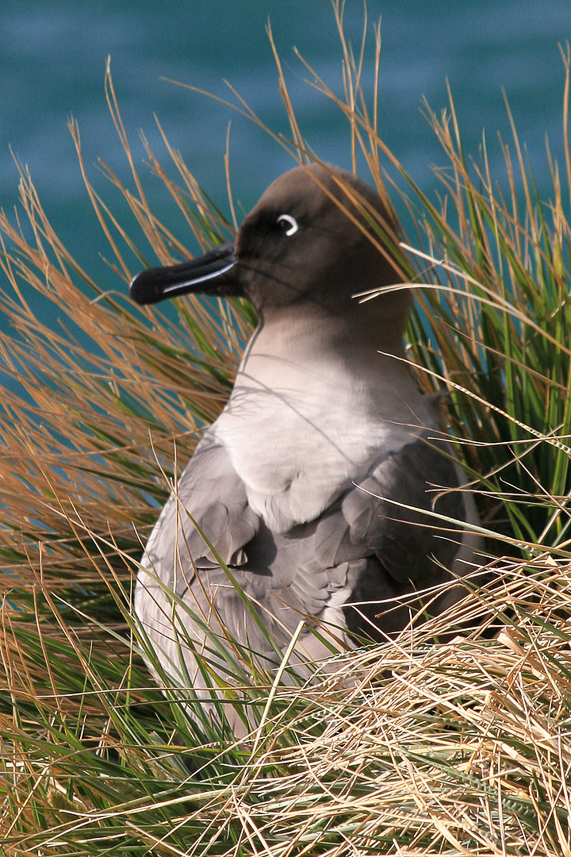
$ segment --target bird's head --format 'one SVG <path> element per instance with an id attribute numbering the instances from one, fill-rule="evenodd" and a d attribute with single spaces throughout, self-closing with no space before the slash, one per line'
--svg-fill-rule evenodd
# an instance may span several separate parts
<path id="1" fill-rule="evenodd" d="M 336 315 L 357 312 L 355 294 L 400 283 L 403 278 L 399 273 L 394 251 L 398 230 L 394 219 L 378 194 L 368 185 L 340 169 L 314 165 L 294 168 L 273 182 L 243 222 L 235 238 L 205 255 L 178 265 L 145 270 L 134 278 L 129 292 L 136 303 L 147 304 L 188 293 L 247 297 L 262 318 L 284 308 L 299 308 L 300 312 L 313 308 Z M 385 314 L 403 323 L 409 308 L 410 297 L 406 288 L 381 295 Z"/>

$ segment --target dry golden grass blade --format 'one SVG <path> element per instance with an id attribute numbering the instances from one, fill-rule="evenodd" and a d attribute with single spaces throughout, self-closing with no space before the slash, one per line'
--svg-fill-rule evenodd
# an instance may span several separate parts
<path id="1" fill-rule="evenodd" d="M 339 655 L 304 687 L 283 687 L 260 672 L 247 681 L 248 663 L 232 640 L 223 640 L 235 678 L 258 717 L 258 728 L 237 745 L 214 731 L 200 733 L 179 702 L 180 687 L 160 696 L 137 658 L 146 641 L 129 615 L 130 589 L 145 535 L 202 428 L 216 417 L 226 398 L 251 319 L 240 305 L 219 308 L 184 299 L 172 318 L 130 307 L 119 297 L 144 244 L 160 260 L 189 256 L 184 240 L 163 227 L 150 208 L 108 73 L 107 100 L 132 173 L 128 188 L 106 168 L 113 189 L 123 196 L 133 215 L 136 236 L 94 189 L 83 165 L 85 184 L 112 255 L 113 293 L 100 289 L 57 240 L 27 172 L 22 170 L 20 214 L 0 218 L 3 269 L 12 291 L 2 297 L 1 359 L 20 387 L 2 396 L 0 486 L 5 513 L 0 531 L 2 612 L 0 634 L 0 741 L 2 745 L 0 832 L 5 853 L 103 855 L 263 855 L 267 857 L 466 854 L 570 857 L 571 701 L 568 463 L 570 353 L 566 317 L 570 234 L 557 166 L 549 161 L 555 187 L 552 206 L 539 204 L 528 174 L 522 208 L 517 198 L 517 172 L 526 169 L 515 133 L 515 166 L 505 146 L 508 193 L 498 194 L 485 147 L 479 169 L 468 166 L 452 104 L 449 118 L 430 117 L 450 164 L 440 176 L 447 199 L 437 206 L 421 195 L 409 209 L 416 218 L 418 261 L 402 259 L 403 274 L 439 286 L 424 293 L 425 316 L 411 323 L 409 355 L 427 390 L 446 385 L 454 392 L 449 416 L 459 439 L 474 434 L 477 442 L 460 444 L 474 476 L 483 473 L 480 496 L 489 521 L 501 496 L 501 541 L 512 554 L 522 545 L 534 561 L 502 557 L 485 569 L 496 577 L 494 588 L 473 577 L 470 594 L 449 613 L 380 646 Z M 345 95 L 340 98 L 305 64 L 314 85 L 347 116 L 352 158 L 361 148 L 381 194 L 392 181 L 382 169 L 383 158 L 402 176 L 402 168 L 381 139 L 376 101 L 370 108 L 363 94 L 364 39 L 355 54 L 343 34 L 343 2 L 333 5 L 341 37 Z M 179 187 L 147 145 L 151 169 L 202 248 L 219 239 L 228 225 L 163 135 L 168 155 L 181 178 Z M 298 161 L 309 155 L 278 63 L 292 140 L 269 134 Z M 35 318 L 31 296 L 49 301 L 62 320 L 56 332 Z M 175 734 L 193 748 L 194 776 L 185 765 L 186 750 L 173 743 Z M 239 95 L 237 109 L 264 128 Z M 379 74 L 380 30 L 375 31 L 375 73 Z M 83 160 L 81 139 L 73 127 L 79 158 Z M 463 633 L 450 640 L 451 623 Z M 566 136 L 567 179 L 571 173 Z"/>
<path id="2" fill-rule="evenodd" d="M 292 138 L 293 144 L 299 153 L 300 163 L 310 163 L 311 159 L 305 150 L 306 144 L 300 130 L 284 76 L 279 55 L 275 45 L 270 24 L 269 22 L 266 29 L 272 50 L 278 73 L 279 81 L 279 91 L 285 107 L 292 134 Z"/>

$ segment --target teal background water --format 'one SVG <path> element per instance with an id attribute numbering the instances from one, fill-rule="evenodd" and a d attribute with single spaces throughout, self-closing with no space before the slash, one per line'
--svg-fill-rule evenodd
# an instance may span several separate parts
<path id="1" fill-rule="evenodd" d="M 234 196 L 248 209 L 271 180 L 292 165 L 288 156 L 261 131 L 220 104 L 172 85 L 161 78 L 178 80 L 229 97 L 223 78 L 230 82 L 274 131 L 288 130 L 277 87 L 277 75 L 265 29 L 269 17 L 302 129 L 322 159 L 349 166 L 349 135 L 340 111 L 305 83 L 306 73 L 292 51 L 294 45 L 331 86 L 341 91 L 341 51 L 329 0 L 113 0 L 3 0 L 0 16 L 0 70 L 3 88 L 0 103 L 0 206 L 11 209 L 17 198 L 17 173 L 8 147 L 29 167 L 42 200 L 60 237 L 105 289 L 119 285 L 98 256 L 107 249 L 87 198 L 66 124 L 72 114 L 81 130 L 85 158 L 97 190 L 114 198 L 95 162 L 101 157 L 124 181 L 129 181 L 128 166 L 107 111 L 103 87 L 105 63 L 109 54 L 123 116 L 137 159 L 145 156 L 137 135 L 140 128 L 161 157 L 165 151 L 152 115 L 156 113 L 174 147 L 180 149 L 198 180 L 227 212 L 223 159 L 228 121 L 232 121 L 230 144 Z M 563 164 L 561 112 L 564 73 L 557 44 L 571 37 L 571 0 L 455 0 L 369 0 L 369 27 L 382 16 L 382 52 L 380 86 L 380 123 L 385 140 L 422 188 L 431 193 L 437 186 L 429 165 L 445 161 L 420 109 L 423 95 L 436 111 L 446 105 L 446 79 L 451 83 L 467 150 L 475 155 L 485 127 L 494 171 L 502 181 L 501 156 L 495 135 L 510 136 L 502 92 L 505 87 L 522 140 L 529 147 L 540 191 L 549 195 L 549 175 L 543 138 L 548 134 L 554 156 Z M 148 177 L 146 189 L 153 206 L 185 242 L 189 237 L 156 179 Z M 362 0 L 346 0 L 346 31 L 358 46 L 363 24 Z M 372 86 L 372 39 L 365 79 Z"/>

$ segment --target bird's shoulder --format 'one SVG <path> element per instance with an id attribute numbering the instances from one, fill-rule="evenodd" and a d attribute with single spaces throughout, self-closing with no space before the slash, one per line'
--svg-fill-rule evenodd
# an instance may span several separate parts
<path id="1" fill-rule="evenodd" d="M 316 551 L 321 565 L 334 565 L 358 557 L 375 555 L 393 579 L 402 581 L 419 580 L 434 576 L 442 566 L 450 567 L 458 548 L 458 534 L 452 521 L 462 522 L 465 518 L 465 507 L 456 466 L 447 439 L 439 433 L 426 431 L 402 446 L 378 457 L 366 475 L 347 490 L 330 512 L 319 521 L 316 531 Z"/>

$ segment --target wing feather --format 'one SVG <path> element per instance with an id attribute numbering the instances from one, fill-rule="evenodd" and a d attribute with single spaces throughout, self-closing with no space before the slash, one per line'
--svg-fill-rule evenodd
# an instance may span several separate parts
<path id="1" fill-rule="evenodd" d="M 184 570 L 188 574 L 196 567 L 218 567 L 217 554 L 226 565 L 240 566 L 248 562 L 245 547 L 254 537 L 261 521 L 248 505 L 245 488 L 231 464 L 227 451 L 206 435 L 182 475 L 177 490 L 171 494 L 147 544 L 145 563 L 159 570 L 162 581 L 173 589 L 175 569 Z M 213 550 L 207 544 L 201 533 L 206 537 Z"/>
<path id="2" fill-rule="evenodd" d="M 373 467 L 368 476 L 345 495 L 341 504 L 341 510 L 349 529 L 348 537 L 353 547 L 359 547 L 367 554 L 374 554 L 395 581 L 419 583 L 439 575 L 444 565 L 448 570 L 458 549 L 458 539 L 452 534 L 442 532 L 443 526 L 431 513 L 439 514 L 461 521 L 465 519 L 464 501 L 460 492 L 453 490 L 458 487 L 458 479 L 453 462 L 442 453 L 448 450 L 442 443 L 419 438 L 396 451 L 392 452 Z"/>

